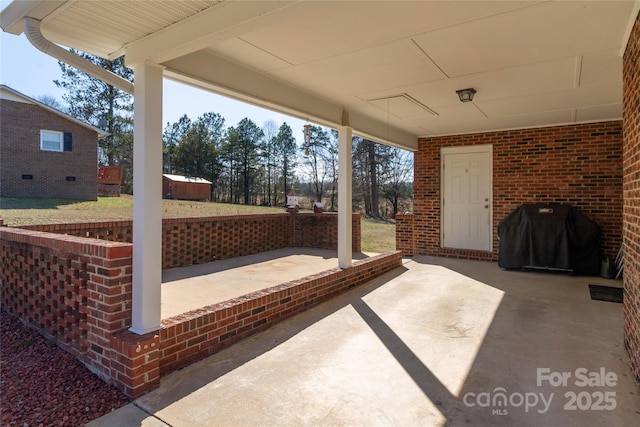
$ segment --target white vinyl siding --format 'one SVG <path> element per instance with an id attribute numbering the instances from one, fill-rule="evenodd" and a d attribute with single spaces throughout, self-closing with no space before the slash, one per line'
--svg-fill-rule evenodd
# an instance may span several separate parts
<path id="1" fill-rule="evenodd" d="M 60 132 L 45 130 L 41 130 L 40 135 L 40 149 L 44 151 L 50 151 L 63 152 L 63 139 L 64 133 Z"/>

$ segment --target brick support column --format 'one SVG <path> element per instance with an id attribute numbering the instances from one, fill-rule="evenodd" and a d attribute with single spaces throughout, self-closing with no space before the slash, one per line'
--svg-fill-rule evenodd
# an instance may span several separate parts
<path id="1" fill-rule="evenodd" d="M 160 382 L 160 334 L 152 333 L 140 335 L 127 331 L 111 336 L 110 342 L 111 352 L 111 368 L 110 373 L 111 379 L 115 386 L 129 396 L 135 398 L 159 386 Z"/>
<path id="2" fill-rule="evenodd" d="M 402 251 L 404 255 L 411 256 L 415 254 L 414 231 L 413 229 L 414 225 L 414 218 L 412 214 L 396 214 L 396 249 Z"/>
<path id="3" fill-rule="evenodd" d="M 130 244 L 120 244 L 105 250 L 103 257 L 91 256 L 86 268 L 87 274 L 86 288 L 80 288 L 79 293 L 86 305 L 80 306 L 80 310 L 86 313 L 86 322 L 87 334 L 85 343 L 87 363 L 104 377 L 110 378 L 111 353 L 110 348 L 111 335 L 125 330 L 131 326 L 132 294 L 132 248 Z"/>

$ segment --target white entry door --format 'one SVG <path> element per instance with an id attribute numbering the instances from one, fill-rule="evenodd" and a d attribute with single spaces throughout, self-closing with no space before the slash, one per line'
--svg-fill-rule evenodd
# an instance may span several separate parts
<path id="1" fill-rule="evenodd" d="M 443 148 L 441 152 L 442 164 L 442 247 L 488 251 L 492 251 L 492 229 L 491 225 L 492 205 L 492 146 L 488 145 L 479 146 Z"/>

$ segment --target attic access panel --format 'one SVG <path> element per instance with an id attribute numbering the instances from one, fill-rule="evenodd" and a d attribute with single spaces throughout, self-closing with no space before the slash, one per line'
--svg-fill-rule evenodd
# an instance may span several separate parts
<path id="1" fill-rule="evenodd" d="M 405 93 L 403 94 L 369 100 L 368 102 L 389 114 L 397 118 L 407 118 L 425 116 L 437 116 L 437 113 L 409 95 Z"/>

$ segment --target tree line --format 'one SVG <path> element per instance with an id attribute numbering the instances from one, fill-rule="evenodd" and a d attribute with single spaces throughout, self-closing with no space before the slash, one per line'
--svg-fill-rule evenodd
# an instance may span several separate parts
<path id="1" fill-rule="evenodd" d="M 298 144 L 293 130 L 286 122 L 279 125 L 271 120 L 259 126 L 247 117 L 233 126 L 227 126 L 223 116 L 215 112 L 208 112 L 193 120 L 185 115 L 173 123 L 167 123 L 163 132 L 163 171 L 167 173 L 204 178 L 212 183 L 211 200 L 219 202 L 284 206 L 287 192 L 292 189 L 312 202 L 321 201 L 327 210 L 337 210 L 338 152 L 338 138 L 337 131 L 309 124 L 295 131 L 304 134 L 303 142 Z M 50 96 L 41 100 L 79 119 L 109 132 L 109 136 L 99 141 L 99 164 L 123 167 L 123 192 L 132 193 L 133 147 L 133 97 L 59 61 L 62 77 L 53 83 L 66 90 L 63 99 L 67 105 L 66 109 Z M 394 217 L 397 212 L 412 208 L 413 153 L 386 146 L 355 136 L 352 141 L 353 187 L 354 210 L 361 211 L 372 217 Z M 125 66 L 122 58 L 111 61 L 85 54 L 73 52 L 131 81 L 134 73 Z"/>
<path id="2" fill-rule="evenodd" d="M 285 206 L 287 192 L 292 189 L 312 202 L 323 202 L 328 210 L 337 210 L 338 154 L 338 136 L 337 131 L 313 125 L 305 125 L 303 130 L 304 140 L 298 145 L 291 127 L 285 122 L 279 126 L 271 120 L 260 127 L 247 117 L 236 125 L 225 129 L 225 119 L 217 113 L 206 113 L 193 121 L 185 115 L 174 123 L 167 123 L 163 136 L 165 172 L 208 179 L 212 184 L 211 200 L 221 202 Z M 392 217 L 403 208 L 402 202 L 411 200 L 413 166 L 411 153 L 354 136 L 352 141 L 353 187 L 353 200 L 355 209 L 374 217 Z"/>

